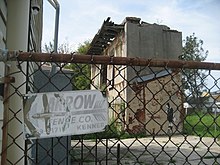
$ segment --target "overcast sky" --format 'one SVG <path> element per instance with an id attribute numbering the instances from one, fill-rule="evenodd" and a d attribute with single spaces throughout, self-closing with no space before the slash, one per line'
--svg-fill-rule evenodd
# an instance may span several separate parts
<path id="1" fill-rule="evenodd" d="M 141 18 L 142 21 L 167 25 L 171 28 L 182 32 L 183 39 L 188 36 L 194 33 L 200 39 L 204 41 L 204 48 L 209 51 L 207 61 L 220 63 L 220 0 L 58 0 L 60 4 L 60 9 L 59 40 L 59 44 L 68 41 L 70 45 L 76 48 L 79 43 L 83 43 L 85 40 L 92 39 L 99 29 L 106 18 L 111 16 L 111 19 L 114 23 L 119 24 L 124 20 L 124 18 L 129 16 Z M 53 40 L 54 35 L 55 9 L 45 0 L 44 3 L 44 17 L 43 44 Z"/>

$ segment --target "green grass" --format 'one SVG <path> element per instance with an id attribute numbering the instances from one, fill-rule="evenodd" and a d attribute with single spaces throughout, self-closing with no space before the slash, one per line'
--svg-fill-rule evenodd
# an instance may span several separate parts
<path id="1" fill-rule="evenodd" d="M 196 135 L 202 137 L 215 137 L 220 138 L 220 114 L 218 114 L 215 116 L 214 114 L 206 113 L 207 114 L 199 113 L 194 113 L 188 116 L 187 116 L 184 122 L 184 133 L 185 133 L 189 135 Z"/>
<path id="2" fill-rule="evenodd" d="M 219 112 L 216 116 L 213 114 L 207 113 L 205 114 L 201 112 L 197 113 L 196 112 L 187 116 L 184 121 L 184 133 L 188 135 L 194 135 L 202 137 L 215 137 L 219 139 L 220 139 L 220 114 Z M 94 133 L 93 134 L 81 135 L 74 136 L 71 138 L 76 139 L 82 139 L 80 138 L 87 139 L 106 139 L 113 138 L 118 139 L 137 138 L 146 137 L 146 133 L 132 134 L 130 134 L 124 131 L 120 131 L 119 129 L 114 122 L 113 120 L 110 125 L 106 128 L 104 132 Z"/>

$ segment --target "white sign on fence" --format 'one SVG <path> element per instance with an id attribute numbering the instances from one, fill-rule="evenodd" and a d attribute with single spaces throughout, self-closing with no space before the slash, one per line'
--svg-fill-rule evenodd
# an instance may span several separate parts
<path id="1" fill-rule="evenodd" d="M 106 98 L 104 98 L 101 92 L 97 90 L 84 90 L 82 91 L 54 92 L 29 94 L 26 94 L 23 100 L 24 127 L 24 132 L 25 138 L 33 138 L 31 139 L 39 138 L 54 137 L 61 136 L 74 135 L 85 134 L 103 131 L 105 127 L 108 123 L 108 103 Z"/>

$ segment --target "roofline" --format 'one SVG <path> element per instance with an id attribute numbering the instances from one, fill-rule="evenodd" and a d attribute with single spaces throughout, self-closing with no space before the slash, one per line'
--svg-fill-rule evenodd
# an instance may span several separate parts
<path id="1" fill-rule="evenodd" d="M 103 23 L 100 29 L 94 37 L 90 45 L 90 47 L 86 54 L 95 55 L 100 55 L 104 52 L 103 51 L 114 39 L 123 29 L 124 31 L 124 25 L 122 24 L 115 24 L 114 22 L 110 21 L 110 17 L 108 17 Z"/>

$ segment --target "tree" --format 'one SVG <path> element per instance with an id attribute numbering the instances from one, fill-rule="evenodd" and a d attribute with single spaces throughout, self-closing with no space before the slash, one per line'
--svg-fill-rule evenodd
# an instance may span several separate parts
<path id="1" fill-rule="evenodd" d="M 206 79 L 207 75 L 205 70 L 199 69 L 184 69 L 183 72 L 183 87 L 186 93 L 190 94 L 194 102 L 198 103 L 199 99 L 200 101 L 201 94 L 205 88 L 206 84 Z M 203 40 L 197 38 L 193 32 L 193 34 L 189 36 L 188 35 L 184 41 L 183 39 L 183 50 L 181 56 L 179 56 L 179 59 L 187 61 L 196 61 L 200 62 L 205 61 L 208 55 L 208 51 L 203 49 Z"/>
<path id="2" fill-rule="evenodd" d="M 89 64 L 82 64 L 76 63 L 72 63 L 68 65 L 65 68 L 73 70 L 74 75 L 73 76 L 72 81 L 73 79 L 73 89 L 77 90 L 78 89 L 90 89 L 90 70 L 91 68 Z M 83 55 L 85 55 L 87 52 L 90 46 L 90 41 L 86 40 L 83 44 L 79 44 L 78 48 L 77 49 L 76 53 Z"/>
<path id="3" fill-rule="evenodd" d="M 69 41 L 65 41 L 65 42 L 59 45 L 58 48 L 57 52 L 60 53 L 69 53 L 73 52 L 73 51 L 71 47 L 68 42 Z M 50 41 L 47 45 L 46 42 L 43 48 L 43 52 L 52 53 L 54 52 L 54 46 L 53 42 Z"/>
<path id="4" fill-rule="evenodd" d="M 90 47 L 90 42 L 88 39 L 86 42 L 85 40 L 83 44 L 79 44 L 77 51 L 77 53 L 85 55 Z"/>
<path id="5" fill-rule="evenodd" d="M 63 68 L 72 70 L 72 80 L 73 90 L 85 89 L 89 89 L 90 87 L 90 65 L 88 64 L 70 63 L 69 64 L 65 64 Z M 78 49 L 77 47 L 76 53 L 83 55 L 85 55 L 86 54 L 88 50 L 90 45 L 90 41 L 86 41 L 82 44 L 79 44 Z M 59 45 L 58 49 L 58 53 L 69 53 L 73 52 L 68 42 L 64 42 L 64 43 Z M 54 49 L 53 47 L 53 43 L 51 42 L 48 43 L 50 44 L 45 44 L 43 50 L 45 52 L 52 53 Z"/>
<path id="6" fill-rule="evenodd" d="M 42 48 L 43 52 L 50 53 L 54 51 L 54 44 L 50 41 L 47 45 L 45 42 L 43 49 Z"/>

